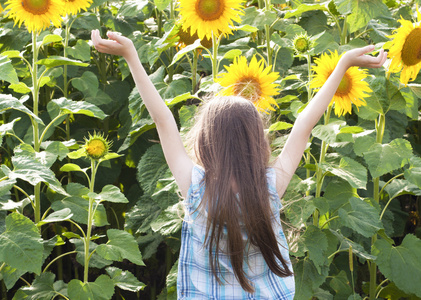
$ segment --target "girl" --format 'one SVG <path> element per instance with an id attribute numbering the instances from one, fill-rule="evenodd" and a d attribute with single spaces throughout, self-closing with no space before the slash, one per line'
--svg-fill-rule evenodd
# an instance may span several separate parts
<path id="1" fill-rule="evenodd" d="M 280 199 L 299 163 L 312 130 L 328 106 L 347 69 L 352 66 L 379 68 L 386 61 L 386 54 L 381 50 L 377 58 L 365 54 L 374 50 L 374 45 L 352 50 L 342 56 L 337 66 L 325 84 L 298 117 L 283 149 L 271 168 L 267 168 L 271 151 L 264 133 L 264 127 L 259 114 L 251 102 L 239 97 L 220 97 L 203 104 L 192 132 L 196 165 L 185 151 L 174 117 L 158 93 L 141 64 L 131 39 L 109 32 L 107 41 L 101 38 L 98 30 L 93 30 L 92 41 L 98 51 L 115 55 L 121 55 L 126 59 L 139 92 L 156 125 L 165 157 L 183 196 L 186 213 L 183 224 L 177 286 L 178 299 L 293 299 L 295 290 L 293 275 L 285 238 L 280 223 L 279 211 L 281 207 Z"/>

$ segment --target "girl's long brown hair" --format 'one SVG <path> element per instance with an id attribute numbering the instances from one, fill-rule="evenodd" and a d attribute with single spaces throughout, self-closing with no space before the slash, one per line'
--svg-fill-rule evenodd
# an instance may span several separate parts
<path id="1" fill-rule="evenodd" d="M 207 221 L 205 245 L 209 250 L 209 259 L 212 272 L 221 285 L 221 280 L 218 276 L 220 269 L 218 256 L 221 251 L 229 256 L 236 278 L 245 291 L 252 293 L 254 289 L 243 268 L 244 255 L 247 255 L 247 242 L 243 240 L 242 227 L 246 231 L 249 243 L 259 248 L 268 266 L 273 273 L 279 276 L 284 277 L 292 275 L 285 260 L 282 256 L 272 226 L 273 213 L 271 209 L 266 174 L 270 153 L 270 147 L 264 131 L 263 123 L 260 115 L 252 103 L 240 97 L 218 97 L 205 104 L 200 113 L 194 129 L 194 152 L 196 157 L 205 170 L 204 182 L 205 186 L 204 196 L 200 208 L 206 208 L 208 216 Z M 222 238 L 226 244 L 226 249 L 221 250 Z M 227 235 L 223 235 L 225 225 Z M 278 258 L 282 266 L 277 263 Z"/>

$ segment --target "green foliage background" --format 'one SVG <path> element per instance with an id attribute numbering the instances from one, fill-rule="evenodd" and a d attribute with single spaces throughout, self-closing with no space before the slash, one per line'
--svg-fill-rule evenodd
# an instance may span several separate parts
<path id="1" fill-rule="evenodd" d="M 136 89 L 126 62 L 121 58 L 98 53 L 90 45 L 90 30 L 99 29 L 104 37 L 107 30 L 117 31 L 133 39 L 140 58 L 151 79 L 174 114 L 183 135 L 187 132 L 201 96 L 219 89 L 212 79 L 211 52 L 202 48 L 195 73 L 195 57 L 201 47 L 199 42 L 180 50 L 174 32 L 177 16 L 176 1 L 111 1 L 95 0 L 90 9 L 64 22 L 61 29 L 51 28 L 38 35 L 39 110 L 34 110 L 33 78 L 26 63 L 32 60 L 32 37 L 24 27 L 20 28 L 2 14 L 0 33 L 0 156 L 0 285 L 3 299 L 176 299 L 177 258 L 180 245 L 181 220 L 177 187 L 165 162 L 153 121 L 148 114 Z M 304 157 L 284 197 L 283 216 L 296 278 L 296 299 L 421 299 L 421 256 L 420 201 L 421 189 L 420 102 L 421 92 L 420 77 L 406 86 L 399 83 L 399 74 L 385 75 L 384 69 L 369 70 L 371 76 L 367 79 L 373 92 L 367 100 L 367 106 L 341 118 L 328 114 L 314 130 Z M 399 26 L 398 19 L 414 20 L 417 1 L 335 0 L 324 2 L 274 0 L 247 2 L 244 15 L 234 34 L 221 40 L 217 55 L 220 73 L 240 53 L 249 58 L 256 54 L 266 60 L 280 76 L 278 82 L 283 89 L 276 100 L 279 107 L 270 117 L 274 155 L 279 152 L 297 115 L 315 93 L 309 87 L 309 69 L 314 58 L 327 51 L 342 51 L 374 43 L 378 51 L 389 39 L 388 35 Z M 111 154 L 96 164 L 83 156 L 84 138 L 94 131 L 104 133 L 112 143 Z M 294 37 L 305 32 L 314 40 L 314 48 L 306 54 L 297 54 L 293 48 Z M 39 146 L 34 135 L 34 127 L 42 134 Z"/>

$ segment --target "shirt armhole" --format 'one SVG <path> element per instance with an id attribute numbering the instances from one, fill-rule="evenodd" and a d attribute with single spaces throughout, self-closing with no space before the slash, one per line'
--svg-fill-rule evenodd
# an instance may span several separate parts
<path id="1" fill-rule="evenodd" d="M 190 186 L 188 191 L 187 196 L 183 201 L 186 207 L 189 214 L 192 214 L 197 208 L 200 202 L 201 198 L 201 192 L 202 180 L 204 175 L 204 171 L 200 166 L 196 165 L 194 165 L 192 169 L 192 174 Z"/>
<path id="2" fill-rule="evenodd" d="M 271 199 L 275 207 L 274 208 L 279 211 L 281 210 L 282 206 L 281 200 L 276 189 L 276 172 L 274 168 L 269 168 L 267 174 L 268 182 L 268 186 Z"/>

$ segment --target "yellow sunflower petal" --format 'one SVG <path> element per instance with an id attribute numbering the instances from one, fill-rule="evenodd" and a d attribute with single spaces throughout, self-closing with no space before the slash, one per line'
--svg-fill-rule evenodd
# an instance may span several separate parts
<path id="1" fill-rule="evenodd" d="M 94 0 L 64 0 L 64 15 L 66 14 L 71 15 L 69 14 L 74 15 L 78 14 L 81 10 L 85 10 L 85 11 L 89 8 L 93 1 Z"/>

